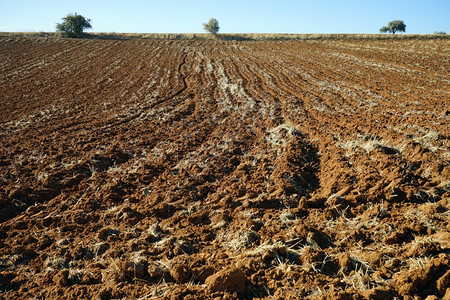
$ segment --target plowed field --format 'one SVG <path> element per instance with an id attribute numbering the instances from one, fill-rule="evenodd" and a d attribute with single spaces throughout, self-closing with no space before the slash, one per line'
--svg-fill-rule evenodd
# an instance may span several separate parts
<path id="1" fill-rule="evenodd" d="M 0 38 L 0 299 L 109 299 L 113 298 L 230 299 L 317 299 L 436 299 L 450 296 L 450 49 L 448 40 L 361 40 L 256 42 L 140 40 L 85 40 L 33 38 Z"/>

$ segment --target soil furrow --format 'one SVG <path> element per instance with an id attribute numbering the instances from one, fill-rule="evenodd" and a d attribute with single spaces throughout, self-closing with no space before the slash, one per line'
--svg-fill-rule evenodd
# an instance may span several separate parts
<path id="1" fill-rule="evenodd" d="M 305 299 L 427 299 L 448 298 L 450 179 L 449 49 L 447 39 L 389 40 L 253 41 L 193 40 L 107 40 L 19 38 L 0 38 L 0 245 L 0 298 L 89 299 L 145 298 L 236 299 L 300 298 Z"/>

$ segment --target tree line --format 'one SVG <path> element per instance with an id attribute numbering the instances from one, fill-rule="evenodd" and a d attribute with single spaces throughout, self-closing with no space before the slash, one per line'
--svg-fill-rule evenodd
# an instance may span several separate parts
<path id="1" fill-rule="evenodd" d="M 57 23 L 56 28 L 56 32 L 64 36 L 69 37 L 79 37 L 83 35 L 84 30 L 92 28 L 91 21 L 83 16 L 76 13 L 70 14 L 63 18 L 61 23 Z M 205 31 L 215 35 L 219 32 L 220 28 L 218 20 L 212 17 L 207 23 L 203 23 L 203 27 Z"/>
<path id="2" fill-rule="evenodd" d="M 56 32 L 64 36 L 71 37 L 79 37 L 83 35 L 84 30 L 92 28 L 91 24 L 91 20 L 84 17 L 84 16 L 75 13 L 73 14 L 69 14 L 63 18 L 61 23 L 57 23 L 56 28 Z M 381 27 L 379 31 L 382 33 L 390 33 L 394 34 L 397 32 L 406 32 L 406 24 L 401 20 L 395 20 L 390 22 L 385 26 Z M 210 19 L 207 23 L 203 23 L 203 29 L 208 32 L 214 35 L 219 32 L 220 28 L 218 20 L 214 18 L 210 18 Z M 447 34 L 444 32 L 435 32 L 435 34 Z"/>

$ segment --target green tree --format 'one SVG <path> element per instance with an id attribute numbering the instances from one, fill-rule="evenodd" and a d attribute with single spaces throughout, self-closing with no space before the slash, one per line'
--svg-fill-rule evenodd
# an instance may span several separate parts
<path id="1" fill-rule="evenodd" d="M 92 21 L 76 13 L 72 14 L 68 14 L 66 17 L 62 18 L 63 22 L 56 25 L 56 31 L 66 36 L 73 37 L 77 37 L 81 35 L 85 29 L 93 28 L 92 27 L 90 23 Z"/>
<path id="2" fill-rule="evenodd" d="M 380 30 L 381 33 L 385 33 L 388 32 L 394 34 L 398 31 L 400 32 L 404 32 L 406 31 L 406 27 L 405 23 L 401 20 L 396 20 L 389 22 L 387 26 L 383 26 Z"/>
<path id="3" fill-rule="evenodd" d="M 219 28 L 220 29 L 218 20 L 214 18 L 212 18 L 207 22 L 209 23 L 203 23 L 203 26 L 204 30 L 212 34 L 216 34 L 219 32 Z"/>

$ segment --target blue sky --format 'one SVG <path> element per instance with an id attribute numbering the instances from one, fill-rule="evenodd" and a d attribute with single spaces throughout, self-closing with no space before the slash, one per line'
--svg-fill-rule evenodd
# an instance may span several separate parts
<path id="1" fill-rule="evenodd" d="M 422 34 L 443 31 L 450 33 L 450 0 L 330 0 L 274 0 L 270 1 L 262 0 L 230 0 L 226 1 L 214 0 L 129 0 L 125 1 L 103 0 L 76 0 L 72 1 L 62 0 L 0 0 L 0 31 L 55 31 L 55 26 L 66 14 L 76 12 L 92 20 L 93 32 L 180 33 L 203 33 L 202 23 L 207 22 L 211 16 L 218 19 L 222 33 L 378 33 L 378 29 L 392 20 L 403 20 L 407 26 L 406 33 L 417 33 Z"/>

